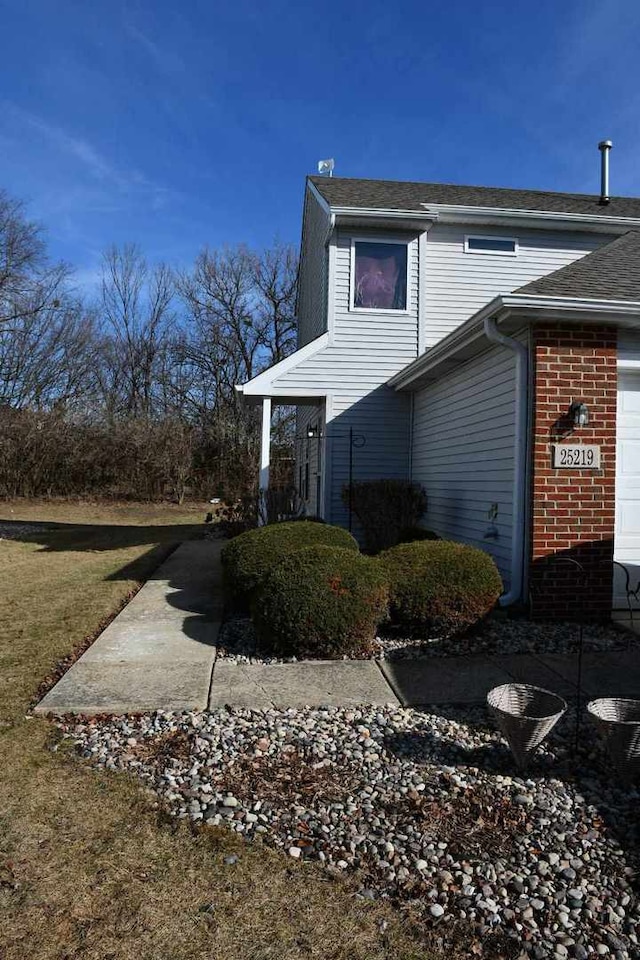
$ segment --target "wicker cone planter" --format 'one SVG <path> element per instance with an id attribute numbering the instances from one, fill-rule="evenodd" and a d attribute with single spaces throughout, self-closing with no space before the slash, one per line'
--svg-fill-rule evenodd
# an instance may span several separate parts
<path id="1" fill-rule="evenodd" d="M 567 708 L 566 702 L 554 693 L 532 685 L 519 683 L 507 683 L 494 688 L 487 694 L 487 704 L 494 717 L 498 727 L 504 736 L 519 767 L 524 767 L 529 754 L 543 742 Z"/>
<path id="2" fill-rule="evenodd" d="M 640 700 L 619 698 L 600 698 L 587 703 L 587 710 L 592 720 L 598 728 L 614 766 L 625 780 L 632 781 L 640 778 Z"/>

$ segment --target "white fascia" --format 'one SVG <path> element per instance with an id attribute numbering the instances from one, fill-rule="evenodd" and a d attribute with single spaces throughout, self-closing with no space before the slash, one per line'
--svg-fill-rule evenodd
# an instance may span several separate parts
<path id="1" fill-rule="evenodd" d="M 630 229 L 640 228 L 640 218 L 630 218 L 602 215 L 565 213 L 551 211 L 529 210 L 441 204 L 426 202 L 422 203 L 423 210 L 390 208 L 370 208 L 347 206 L 329 205 L 311 182 L 310 188 L 325 210 L 339 217 L 383 218 L 390 220 L 413 220 L 417 222 L 465 223 L 492 224 L 519 227 L 544 226 L 549 229 L 565 230 L 570 229 L 597 232 L 623 233 Z"/>
<path id="2" fill-rule="evenodd" d="M 328 216 L 332 211 L 330 205 L 317 189 L 311 180 L 307 180 L 307 187 L 316 199 L 318 203 Z"/>
<path id="3" fill-rule="evenodd" d="M 605 314 L 613 317 L 616 322 L 625 317 L 635 317 L 640 311 L 640 301 L 605 299 L 580 297 L 540 296 L 514 293 L 500 296 L 496 299 L 504 309 L 515 310 L 551 310 L 557 313 L 572 313 L 583 312 L 593 315 Z M 597 322 L 602 322 L 600 316 Z"/>
<path id="4" fill-rule="evenodd" d="M 588 214 L 563 213 L 551 211 L 529 210 L 441 204 L 425 202 L 423 206 L 426 214 L 443 223 L 493 223 L 516 226 L 533 226 L 542 224 L 551 229 L 578 229 L 590 231 L 622 232 L 640 227 L 640 219 Z"/>
<path id="5" fill-rule="evenodd" d="M 401 210 L 403 209 L 370 208 L 342 206 L 331 206 L 331 211 L 336 217 L 381 218 L 392 220 L 412 220 L 422 223 L 426 221 L 431 222 L 438 219 L 437 215 L 413 209 Z"/>

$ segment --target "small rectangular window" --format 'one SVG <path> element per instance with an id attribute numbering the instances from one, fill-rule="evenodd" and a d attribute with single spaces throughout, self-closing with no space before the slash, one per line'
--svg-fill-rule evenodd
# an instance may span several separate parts
<path id="1" fill-rule="evenodd" d="M 407 244 L 394 242 L 353 241 L 353 252 L 352 303 L 354 308 L 391 311 L 396 310 L 406 311 L 407 307 Z"/>
<path id="2" fill-rule="evenodd" d="M 515 256 L 518 252 L 518 242 L 516 238 L 510 238 L 491 236 L 465 236 L 465 252 L 470 253 L 490 253 Z"/>

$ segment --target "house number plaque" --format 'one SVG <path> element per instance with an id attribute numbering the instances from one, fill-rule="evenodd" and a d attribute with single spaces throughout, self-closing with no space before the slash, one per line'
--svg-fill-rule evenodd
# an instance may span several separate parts
<path id="1" fill-rule="evenodd" d="M 553 447 L 552 466 L 555 468 L 568 468 L 579 469 L 600 468 L 600 459 L 601 447 L 598 445 L 578 444 L 580 445 L 556 444 Z"/>

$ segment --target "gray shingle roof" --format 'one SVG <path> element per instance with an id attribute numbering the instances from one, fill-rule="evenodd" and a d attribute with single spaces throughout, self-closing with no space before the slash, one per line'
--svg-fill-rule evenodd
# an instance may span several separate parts
<path id="1" fill-rule="evenodd" d="M 609 300 L 640 301 L 640 231 L 633 230 L 626 233 L 575 262 L 528 284 L 518 289 L 514 293 L 540 296 L 571 297 Z"/>
<path id="2" fill-rule="evenodd" d="M 612 197 L 608 205 L 600 205 L 598 195 L 592 195 L 446 184 L 312 176 L 308 178 L 327 202 L 332 206 L 423 211 L 423 203 L 459 205 L 551 212 L 640 219 L 640 198 L 628 197 Z"/>

